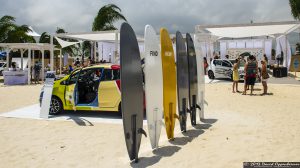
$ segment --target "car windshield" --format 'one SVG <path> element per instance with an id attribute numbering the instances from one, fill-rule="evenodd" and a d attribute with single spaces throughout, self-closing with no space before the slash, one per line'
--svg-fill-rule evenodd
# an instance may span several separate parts
<path id="1" fill-rule="evenodd" d="M 240 65 L 238 66 L 243 67 L 244 67 L 245 63 L 245 62 L 242 58 L 240 61 Z M 234 66 L 235 61 L 236 60 L 229 60 Z"/>

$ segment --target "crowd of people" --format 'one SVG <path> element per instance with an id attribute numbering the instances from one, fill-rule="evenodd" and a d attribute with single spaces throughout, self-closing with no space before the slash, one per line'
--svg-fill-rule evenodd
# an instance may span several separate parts
<path id="1" fill-rule="evenodd" d="M 258 61 L 257 61 L 255 56 L 252 55 L 247 58 L 247 62 L 245 63 L 244 70 L 245 73 L 244 78 L 244 88 L 242 94 L 245 95 L 247 94 L 247 89 L 248 91 L 250 86 L 250 95 L 253 95 L 254 86 L 257 80 L 262 82 L 263 89 L 263 93 L 260 95 L 264 95 L 268 94 L 268 88 L 267 83 L 269 76 L 268 72 L 267 71 L 267 64 L 268 60 L 266 56 L 264 54 L 264 58 L 265 59 L 261 60 L 261 67 L 258 67 Z M 236 59 L 235 63 L 233 67 L 233 78 L 232 91 L 233 93 L 240 92 L 238 89 L 238 83 L 240 79 L 238 70 L 240 65 L 240 61 L 244 58 L 239 57 L 241 58 Z"/>

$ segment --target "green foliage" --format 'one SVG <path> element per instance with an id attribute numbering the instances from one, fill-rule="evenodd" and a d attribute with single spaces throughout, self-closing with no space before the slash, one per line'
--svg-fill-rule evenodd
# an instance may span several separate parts
<path id="1" fill-rule="evenodd" d="M 125 20 L 126 22 L 126 18 L 121 14 L 121 9 L 117 6 L 113 4 L 109 4 L 104 6 L 98 11 L 98 12 L 97 16 L 94 19 L 92 30 L 95 31 L 96 31 L 115 30 L 117 30 L 116 29 L 113 24 L 115 22 L 119 20 Z"/>
<path id="2" fill-rule="evenodd" d="M 29 31 L 31 31 L 27 25 L 22 25 L 20 26 L 15 23 L 15 18 L 11 16 L 6 15 L 0 18 L 0 43 L 22 43 L 31 42 L 35 42 L 34 38 L 25 34 Z"/>
<path id="3" fill-rule="evenodd" d="M 300 0 L 289 0 L 289 2 L 291 9 L 292 16 L 297 20 L 300 20 Z"/>

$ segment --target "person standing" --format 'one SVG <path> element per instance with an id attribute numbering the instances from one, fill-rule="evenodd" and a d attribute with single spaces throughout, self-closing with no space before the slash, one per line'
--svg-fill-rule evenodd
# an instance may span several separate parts
<path id="1" fill-rule="evenodd" d="M 261 61 L 261 66 L 262 64 L 261 71 L 261 78 L 263 79 L 261 79 L 263 87 L 263 93 L 260 95 L 266 95 L 267 93 L 268 88 L 267 83 L 267 81 L 269 77 L 267 70 L 267 66 L 265 61 Z"/>
<path id="2" fill-rule="evenodd" d="M 249 63 L 248 61 L 245 65 L 245 69 L 244 70 L 246 74 L 245 75 L 246 85 L 244 86 L 244 90 L 243 95 L 246 95 L 247 87 L 247 85 L 250 85 L 251 87 L 251 91 L 250 95 L 253 95 L 253 90 L 256 79 L 256 77 L 258 69 L 257 63 L 254 56 L 250 55 L 252 56 L 249 56 Z"/>
<path id="3" fill-rule="evenodd" d="M 41 67 L 40 66 L 38 63 L 38 61 L 36 61 L 34 67 L 34 80 L 35 84 L 38 83 L 39 83 L 39 79 Z"/>
<path id="4" fill-rule="evenodd" d="M 236 59 L 234 64 L 233 67 L 233 79 L 232 92 L 235 93 L 235 89 L 236 87 L 236 92 L 240 93 L 239 92 L 238 88 L 239 76 L 239 72 L 238 72 L 240 61 L 239 59 Z"/>

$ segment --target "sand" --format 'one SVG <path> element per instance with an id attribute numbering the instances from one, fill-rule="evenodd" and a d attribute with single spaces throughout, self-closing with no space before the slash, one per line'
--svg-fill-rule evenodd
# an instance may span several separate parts
<path id="1" fill-rule="evenodd" d="M 39 84 L 33 85 L 21 85 L 11 86 L 7 86 L 2 84 L 0 84 L 0 104 L 1 102 L 0 109 L 0 113 L 6 112 L 20 108 L 26 106 L 34 104 L 39 103 L 39 97 L 41 89 L 43 85 Z"/>
<path id="2" fill-rule="evenodd" d="M 299 124 L 300 116 L 300 87 L 291 85 L 270 85 L 270 91 L 274 95 L 264 96 L 245 96 L 231 93 L 231 84 L 206 84 L 206 100 L 208 104 L 205 115 L 207 119 L 200 123 L 194 128 L 190 126 L 188 131 L 183 134 L 178 131 L 180 127 L 176 127 L 176 139 L 170 142 L 166 140 L 165 130 L 163 130 L 159 149 L 152 152 L 148 138 L 143 138 L 139 155 L 141 160 L 138 164 L 130 163 L 125 146 L 122 124 L 115 124 L 89 123 L 78 125 L 73 121 L 53 121 L 7 118 L 0 117 L 0 167 L 108 167 L 193 167 L 216 168 L 220 167 L 237 168 L 242 167 L 244 161 L 299 161 L 300 151 L 300 128 Z M 3 106 L 7 110 L 26 105 L 18 99 L 12 103 L 13 107 L 6 107 L 5 103 L 0 105 L 2 112 Z M 15 92 L 22 90 L 25 96 L 31 86 L 19 87 L 11 87 Z M 26 103 L 36 103 L 36 99 L 27 99 Z M 40 86 L 33 86 L 32 93 Z M 3 88 L 0 88 L 2 102 Z M 254 93 L 261 93 L 260 89 Z M 257 89 L 262 86 L 258 85 Z"/>

